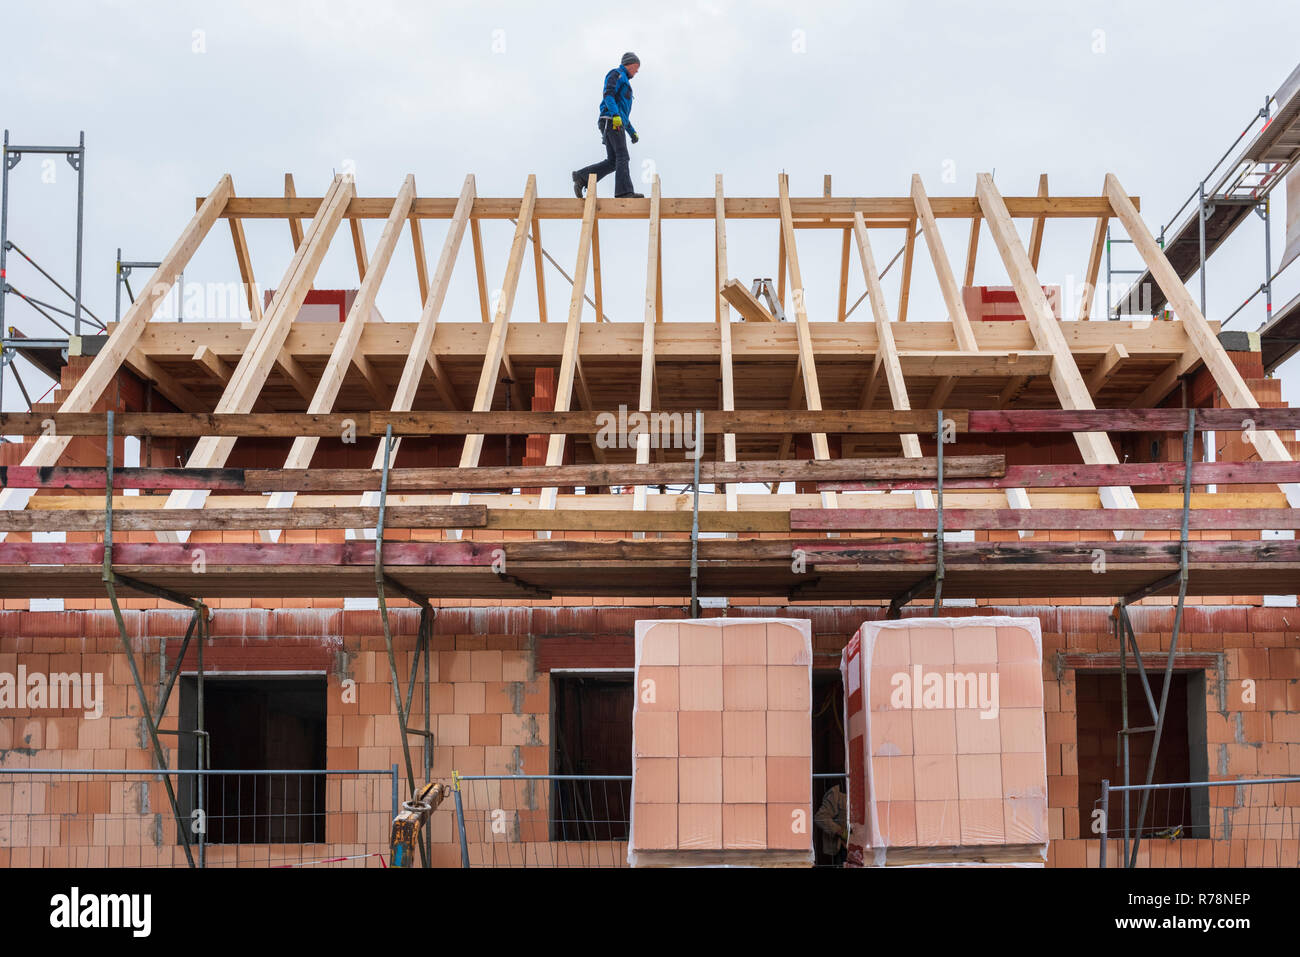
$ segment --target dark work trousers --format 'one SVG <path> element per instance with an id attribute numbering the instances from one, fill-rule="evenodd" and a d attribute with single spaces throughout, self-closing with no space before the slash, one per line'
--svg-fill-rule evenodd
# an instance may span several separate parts
<path id="1" fill-rule="evenodd" d="M 599 123 L 607 155 L 605 160 L 576 171 L 576 177 L 585 185 L 590 174 L 595 174 L 598 181 L 611 172 L 615 172 L 615 197 L 631 193 L 633 189 L 629 166 L 630 159 L 627 142 L 627 134 L 624 128 L 614 129 L 608 118 L 602 118 Z"/>

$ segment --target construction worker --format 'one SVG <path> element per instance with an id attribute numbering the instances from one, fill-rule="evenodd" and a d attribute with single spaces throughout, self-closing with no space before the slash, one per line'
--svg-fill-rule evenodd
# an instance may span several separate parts
<path id="1" fill-rule="evenodd" d="M 839 866 L 843 865 L 847 836 L 847 811 L 845 795 L 840 785 L 835 785 L 826 791 L 822 802 L 814 818 L 815 825 L 822 833 L 822 852 L 829 858 L 832 865 Z"/>
<path id="2" fill-rule="evenodd" d="M 609 71 L 605 78 L 603 95 L 600 106 L 598 124 L 607 153 L 605 160 L 573 172 L 574 194 L 583 199 L 589 175 L 594 173 L 598 180 L 610 173 L 615 172 L 615 198 L 643 198 L 642 194 L 633 191 L 629 167 L 628 135 L 634 145 L 640 139 L 629 119 L 633 96 L 630 80 L 639 71 L 640 59 L 630 51 L 622 56 L 620 66 Z"/>

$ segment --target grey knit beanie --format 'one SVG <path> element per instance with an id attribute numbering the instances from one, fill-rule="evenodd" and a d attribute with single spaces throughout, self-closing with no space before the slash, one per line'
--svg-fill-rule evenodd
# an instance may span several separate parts
<path id="1" fill-rule="evenodd" d="M 635 53 L 629 51 L 624 54 L 621 59 L 621 65 L 626 66 L 635 63 L 639 64 L 640 60 Z"/>

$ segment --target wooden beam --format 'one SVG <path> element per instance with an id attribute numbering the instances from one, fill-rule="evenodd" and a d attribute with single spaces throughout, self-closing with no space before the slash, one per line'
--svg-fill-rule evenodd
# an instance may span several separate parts
<path id="1" fill-rule="evenodd" d="M 792 213 L 796 228 L 809 223 L 836 230 L 851 226 L 853 212 L 862 211 L 870 228 L 903 228 L 912 213 L 912 202 L 907 196 L 825 197 L 791 197 Z M 1003 200 L 1014 218 L 1034 218 L 1043 213 L 1050 219 L 1063 218 L 1093 219 L 1110 211 L 1105 197 L 1095 196 L 1007 197 Z M 277 219 L 310 217 L 319 205 L 320 198 L 237 197 L 223 216 L 250 219 Z M 661 219 L 711 220 L 713 213 L 713 197 L 676 197 L 661 200 Z M 728 197 L 725 210 L 729 219 L 779 219 L 779 201 L 774 197 Z M 597 219 L 647 220 L 649 209 L 648 199 L 598 199 Z M 935 217 L 969 220 L 980 212 L 977 198 L 946 195 L 932 200 Z M 580 220 L 582 200 L 570 197 L 537 199 L 536 216 L 540 219 Z M 476 219 L 513 220 L 519 205 L 519 197 L 480 199 L 473 214 Z M 393 197 L 359 197 L 349 204 L 346 218 L 384 219 Z M 412 215 L 422 219 L 450 219 L 455 205 L 454 197 L 421 197 L 416 203 Z"/>
<path id="2" fill-rule="evenodd" d="M 898 411 L 909 411 L 911 406 L 893 334 L 892 322 L 880 283 L 879 275 L 862 213 L 855 213 L 854 231 L 862 270 L 878 338 L 877 353 L 864 398 L 868 405 L 874 398 L 873 389 L 879 378 L 877 370 L 882 370 L 889 389 L 892 407 Z M 917 433 L 904 433 L 899 436 L 904 457 L 911 459 L 921 459 L 921 449 Z M 929 492 L 918 492 L 915 497 L 918 508 L 933 508 L 933 499 Z"/>
<path id="3" fill-rule="evenodd" d="M 306 401 L 310 401 L 316 384 L 299 361 L 284 347 L 274 356 L 274 368 L 285 377 L 296 392 Z"/>
<path id="4" fill-rule="evenodd" d="M 982 530 L 1147 530 L 1168 532 L 1179 528 L 1183 515 L 1182 509 L 1150 509 L 1112 510 L 1057 508 L 1017 509 L 955 508 L 945 510 L 945 523 L 954 528 Z M 936 529 L 937 516 L 933 511 L 904 509 L 791 509 L 790 531 L 932 531 Z M 1300 529 L 1300 511 L 1293 509 L 1193 509 L 1188 511 L 1188 528 L 1195 530 L 1231 530 Z"/>
<path id="5" fill-rule="evenodd" d="M 429 293 L 424 299 L 423 306 L 390 407 L 393 414 L 411 411 L 427 363 L 432 371 L 435 385 L 440 397 L 449 410 L 464 408 L 451 386 L 450 379 L 432 349 L 438 321 L 475 201 L 476 183 L 474 176 L 470 173 L 465 178 L 433 275 Z M 385 463 L 385 442 L 381 439 L 372 463 L 372 470 L 382 470 Z M 388 464 L 390 468 L 395 467 L 401 437 L 394 437 Z M 362 505 L 378 505 L 377 495 L 363 496 Z"/>
<path id="6" fill-rule="evenodd" d="M 1229 357 L 1198 307 L 1115 176 L 1109 173 L 1105 176 L 1105 192 L 1114 210 L 1185 329 L 1193 347 L 1211 374 L 1227 402 L 1235 408 L 1257 408 L 1259 403 Z M 1252 431 L 1252 442 L 1261 459 L 1268 461 L 1289 461 L 1292 457 L 1274 430 Z M 1283 489 L 1292 506 L 1300 506 L 1300 486 L 1292 485 Z"/>
<path id="7" fill-rule="evenodd" d="M 1093 302 L 1102 258 L 1105 248 L 1109 218 L 1103 214 L 1096 220 L 1082 291 L 1082 295 L 1078 320 L 1083 321 L 1090 321 Z"/>
<path id="8" fill-rule="evenodd" d="M 216 413 L 246 413 L 252 409 L 273 366 L 281 354 L 293 320 L 299 312 L 309 287 L 355 190 L 351 176 L 336 176 L 320 209 L 312 221 L 303 244 L 293 258 L 262 321 L 258 326 L 215 409 Z M 209 435 L 200 439 L 186 464 L 192 467 L 216 467 L 224 464 L 236 441 L 234 437 Z M 203 497 L 174 491 L 168 499 L 168 508 L 202 507 Z"/>
<path id="9" fill-rule="evenodd" d="M 332 409 L 347 373 L 355 358 L 362 330 L 369 319 L 381 284 L 388 268 L 415 195 L 415 178 L 408 174 L 397 194 L 392 210 L 375 247 L 373 260 L 368 258 L 364 276 L 331 354 L 311 396 L 307 410 L 311 414 L 329 413 Z M 307 469 L 320 442 L 318 437 L 303 436 L 295 439 L 283 466 L 288 469 Z M 287 507 L 293 500 L 277 501 L 273 497 L 270 501 L 271 507 Z"/>
<path id="10" fill-rule="evenodd" d="M 183 386 L 157 363 L 136 348 L 129 353 L 124 364 L 141 377 L 151 382 L 160 394 L 183 412 L 198 412 L 205 411 L 207 405 L 188 389 Z"/>
<path id="11" fill-rule="evenodd" d="M 898 321 L 904 323 L 907 319 L 907 313 L 910 289 L 916 233 L 916 219 L 914 214 L 907 227 L 907 236 L 905 243 L 898 311 Z"/>
<path id="12" fill-rule="evenodd" d="M 969 235 L 963 282 L 963 286 L 972 286 L 974 282 L 974 274 L 976 265 L 981 223 L 981 218 L 977 210 L 975 214 L 971 219 L 971 225 Z"/>
<path id="13" fill-rule="evenodd" d="M 933 264 L 959 349 L 963 351 L 979 352 L 979 347 L 966 312 L 960 289 L 957 285 L 927 196 L 919 174 L 913 174 L 911 181 L 911 194 Z"/>
<path id="14" fill-rule="evenodd" d="M 660 182 L 657 173 L 652 180 L 649 216 L 645 303 L 643 314 L 641 360 L 638 399 L 638 411 L 648 412 L 654 403 L 655 381 L 655 351 L 654 347 L 658 310 L 657 305 L 660 245 Z M 636 464 L 649 463 L 650 437 L 647 429 L 637 434 Z M 646 489 L 639 486 L 634 492 L 633 510 L 640 511 L 646 510 Z"/>
<path id="15" fill-rule="evenodd" d="M 1008 272 L 1030 329 L 1039 348 L 1052 353 L 1054 358 L 1051 380 L 1063 408 L 1090 410 L 1095 406 L 1016 231 L 1006 207 L 989 174 L 977 175 L 977 190 L 983 212 Z M 1103 432 L 1077 432 L 1074 437 L 1086 464 L 1115 464 L 1118 460 L 1108 437 Z M 1100 489 L 1101 501 L 1108 508 L 1137 508 L 1137 501 L 1128 487 L 1117 486 Z"/>
<path id="16" fill-rule="evenodd" d="M 502 292 L 497 304 L 473 406 L 473 411 L 489 411 L 491 407 L 506 346 L 506 334 L 516 293 L 536 198 L 536 176 L 530 174 L 527 180 L 524 196 L 519 209 L 517 222 L 502 286 Z M 466 435 L 459 465 L 464 468 L 478 465 L 483 445 L 483 433 Z"/>
<path id="17" fill-rule="evenodd" d="M 1129 359 L 1129 354 L 1124 345 L 1117 343 L 1110 348 L 1102 359 L 1092 371 L 1085 377 L 1085 384 L 1090 394 L 1095 397 L 1105 386 L 1109 380 Z"/>
<path id="18" fill-rule="evenodd" d="M 726 298 L 722 295 L 720 286 L 715 301 L 719 325 L 720 347 L 721 404 L 723 411 L 735 411 L 735 394 L 733 364 L 731 318 Z M 725 203 L 722 174 L 715 174 L 715 282 L 719 283 L 728 273 Z M 735 433 L 725 433 L 722 437 L 722 456 L 724 463 L 733 463 L 737 461 Z M 738 490 L 735 484 L 729 483 L 724 486 L 727 511 L 738 510 Z M 695 435 L 695 441 L 700 444 L 705 440 L 702 435 Z"/>
<path id="19" fill-rule="evenodd" d="M 544 274 L 544 262 L 540 231 L 540 221 L 534 217 L 531 230 L 535 267 L 538 305 L 539 321 L 543 323 L 547 322 L 547 313 Z"/>
<path id="20" fill-rule="evenodd" d="M 422 309 L 429 297 L 429 281 L 427 269 L 427 261 L 423 237 L 422 221 L 412 215 L 409 221 L 409 225 L 416 272 Z"/>
<path id="21" fill-rule="evenodd" d="M 224 174 L 163 258 L 137 298 L 113 330 L 103 348 L 96 355 L 58 408 L 61 413 L 87 413 L 100 398 L 127 358 L 135 349 L 150 319 L 222 212 L 233 192 L 233 183 L 229 174 Z M 71 436 L 60 433 L 48 434 L 43 430 L 21 462 L 32 467 L 54 465 L 71 440 Z M 7 488 L 0 492 L 0 510 L 24 508 L 31 494 L 30 490 Z"/>
<path id="22" fill-rule="evenodd" d="M 486 271 L 483 244 L 481 234 L 480 223 L 477 218 L 471 218 L 470 227 L 481 317 L 482 323 L 489 323 L 491 310 L 486 281 Z"/>
<path id="23" fill-rule="evenodd" d="M 599 242 L 599 220 L 597 219 L 593 225 L 592 242 L 592 262 L 594 305 L 597 322 L 604 322 L 606 318 L 603 309 L 600 251 Z"/>
<path id="24" fill-rule="evenodd" d="M 847 320 L 847 288 L 850 252 L 851 238 L 852 229 L 844 229 L 842 238 L 840 268 L 840 278 L 838 299 L 837 320 L 842 322 Z"/>
<path id="25" fill-rule="evenodd" d="M 1040 214 L 1033 221 L 1028 252 L 1031 265 L 1036 273 L 1039 265 L 1046 215 Z M 1048 175 L 1044 173 L 1039 176 L 1038 195 L 1043 198 L 1048 198 Z"/>
<path id="26" fill-rule="evenodd" d="M 295 253 L 300 249 L 304 238 L 302 220 L 296 215 L 289 215 L 288 222 L 291 238 Z M 293 200 L 297 199 L 293 175 L 287 171 L 284 175 L 284 194 L 286 200 Z M 310 202 L 308 216 L 314 215 L 320 204 L 320 200 Z"/>
<path id="27" fill-rule="evenodd" d="M 194 352 L 193 360 L 205 368 L 219 381 L 224 385 L 229 382 L 233 370 L 230 365 L 216 355 L 213 349 L 206 345 L 202 345 Z"/>
<path id="28" fill-rule="evenodd" d="M 720 298 L 735 308 L 746 321 L 775 323 L 776 320 L 759 299 L 753 295 L 751 291 L 736 279 L 727 279 L 722 285 L 720 291 Z"/>
<path id="29" fill-rule="evenodd" d="M 793 228 L 787 174 L 780 174 L 778 181 L 782 229 L 799 345 L 799 365 L 807 408 L 814 411 L 822 409 L 821 396 L 805 301 L 804 289 Z M 813 455 L 815 459 L 828 459 L 830 455 L 826 432 L 811 433 Z M 834 493 L 823 493 L 822 498 L 824 507 L 833 508 L 836 500 Z"/>
<path id="30" fill-rule="evenodd" d="M 368 268 L 368 263 L 366 246 L 360 219 L 352 218 L 349 223 L 359 280 L 364 281 Z"/>
<path id="31" fill-rule="evenodd" d="M 251 321 L 255 323 L 260 322 L 262 317 L 262 306 L 260 301 L 242 219 L 231 218 L 229 222 L 236 258 L 247 303 L 249 307 Z"/>
<path id="32" fill-rule="evenodd" d="M 586 196 L 584 200 L 584 215 L 580 232 L 564 341 L 554 400 L 554 412 L 567 412 L 571 408 L 577 369 L 579 340 L 588 266 L 590 259 L 592 233 L 594 228 L 597 185 L 595 174 L 590 174 L 588 179 Z M 545 465 L 553 467 L 563 464 L 565 445 L 565 435 L 553 434 L 549 437 Z M 547 486 L 541 491 L 540 508 L 554 509 L 558 493 L 558 486 Z M 539 249 L 538 234 L 534 231 L 534 247 Z"/>

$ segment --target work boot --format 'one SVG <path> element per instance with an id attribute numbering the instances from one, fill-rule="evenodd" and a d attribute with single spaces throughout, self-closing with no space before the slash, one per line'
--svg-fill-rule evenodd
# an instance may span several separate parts
<path id="1" fill-rule="evenodd" d="M 574 189 L 575 196 L 580 199 L 585 198 L 585 192 L 586 184 L 582 177 L 576 171 L 571 173 Z"/>
<path id="2" fill-rule="evenodd" d="M 614 198 L 644 198 L 644 195 L 636 192 L 630 192 L 632 193 L 619 194 Z"/>

